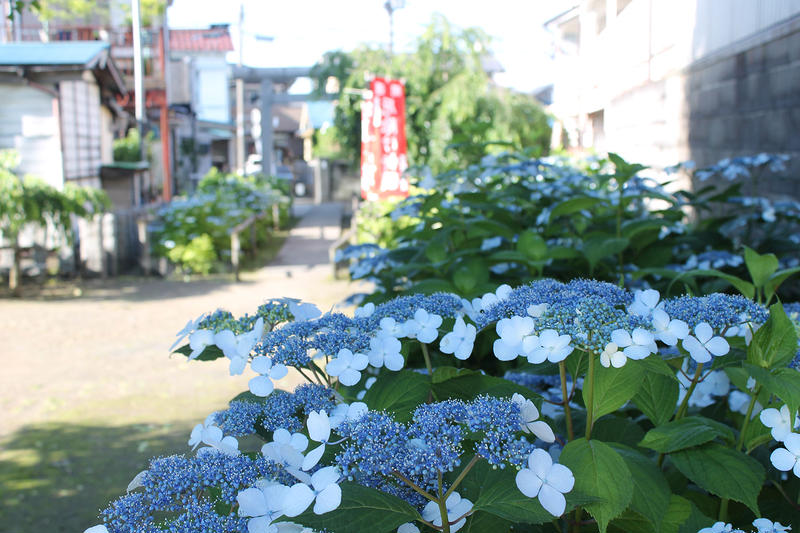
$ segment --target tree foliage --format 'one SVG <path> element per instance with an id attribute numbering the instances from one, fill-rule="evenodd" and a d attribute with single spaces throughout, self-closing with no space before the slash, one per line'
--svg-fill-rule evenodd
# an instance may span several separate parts
<path id="1" fill-rule="evenodd" d="M 0 218 L 0 234 L 10 243 L 14 250 L 14 266 L 9 280 L 12 290 L 18 291 L 20 250 L 18 239 L 20 233 L 27 225 L 46 226 L 50 225 L 62 230 L 71 228 L 71 215 L 83 216 L 102 211 L 110 205 L 107 195 L 101 190 L 67 184 L 60 190 L 40 179 L 28 176 L 20 177 L 16 172 L 20 159 L 16 151 L 0 151 Z"/>
<path id="2" fill-rule="evenodd" d="M 494 86 L 484 68 L 484 62 L 490 54 L 490 38 L 480 29 L 457 29 L 440 15 L 436 15 L 418 40 L 414 52 L 391 56 L 384 50 L 363 46 L 349 53 L 338 51 L 328 52 L 312 73 L 322 88 L 330 77 L 338 79 L 340 90 L 334 125 L 341 136 L 342 155 L 354 162 L 358 162 L 360 146 L 360 106 L 368 76 L 386 76 L 404 81 L 406 89 L 406 130 L 409 160 L 414 165 L 430 165 L 435 172 L 475 162 L 487 153 L 511 149 L 540 155 L 547 150 L 550 134 L 547 118 L 540 106 L 530 97 Z"/>

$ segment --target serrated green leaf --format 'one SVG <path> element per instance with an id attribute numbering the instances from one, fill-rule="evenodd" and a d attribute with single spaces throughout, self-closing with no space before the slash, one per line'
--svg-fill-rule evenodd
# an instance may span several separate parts
<path id="1" fill-rule="evenodd" d="M 755 287 L 753 284 L 735 276 L 717 270 L 709 269 L 693 269 L 682 274 L 681 276 L 704 276 L 715 277 L 726 281 L 736 288 L 743 295 L 749 299 L 753 299 L 755 295 Z M 679 276 L 676 280 L 681 277 Z"/>
<path id="2" fill-rule="evenodd" d="M 645 434 L 644 430 L 631 420 L 623 416 L 617 416 L 614 414 L 609 414 L 596 421 L 592 430 L 592 437 L 607 443 L 619 443 L 634 447 L 641 441 Z"/>
<path id="3" fill-rule="evenodd" d="M 539 234 L 532 230 L 526 230 L 520 234 L 517 243 L 517 250 L 531 260 L 541 260 L 547 257 L 547 246 L 543 238 Z"/>
<path id="4" fill-rule="evenodd" d="M 747 362 L 765 368 L 772 368 L 785 367 L 795 356 L 797 352 L 797 332 L 794 325 L 786 314 L 782 304 L 777 303 L 769 307 L 769 317 L 766 323 L 753 334 L 753 338 L 747 351 Z"/>
<path id="5" fill-rule="evenodd" d="M 511 398 L 515 392 L 527 398 L 533 400 L 535 404 L 541 405 L 541 397 L 528 388 L 514 383 L 505 379 L 476 373 L 471 373 L 449 379 L 442 382 L 433 384 L 432 388 L 435 398 L 440 401 L 447 399 L 471 400 L 480 395 L 486 394 L 491 396 Z"/>
<path id="6" fill-rule="evenodd" d="M 769 279 L 777 270 L 779 265 L 777 257 L 773 254 L 760 254 L 745 245 L 745 254 L 744 252 L 745 263 L 754 285 L 759 288 L 765 286 Z"/>
<path id="7" fill-rule="evenodd" d="M 752 365 L 746 364 L 745 368 L 749 373 L 757 382 L 765 387 L 767 391 L 777 397 L 789 407 L 790 411 L 796 412 L 800 404 L 800 372 L 792 368 L 778 368 L 772 371 Z"/>
<path id="8" fill-rule="evenodd" d="M 672 462 L 681 473 L 702 489 L 721 498 L 726 498 L 744 503 L 756 516 L 760 516 L 757 500 L 766 476 L 764 469 L 758 461 L 742 453 L 715 443 L 710 443 L 700 447 L 687 449 L 669 454 Z"/>
<path id="9" fill-rule="evenodd" d="M 428 376 L 409 370 L 402 370 L 398 372 L 391 372 L 381 375 L 366 392 L 363 400 L 372 410 L 384 410 L 394 413 L 397 420 L 403 422 L 409 420 L 413 411 L 420 405 L 427 401 L 430 390 L 430 382 Z"/>
<path id="10" fill-rule="evenodd" d="M 651 523 L 654 531 L 658 531 L 665 514 L 669 505 L 671 492 L 668 484 L 661 471 L 653 460 L 628 447 L 615 444 L 611 444 L 612 448 L 618 452 L 626 463 L 631 473 L 634 487 L 633 494 L 629 508 L 647 518 Z"/>
<path id="11" fill-rule="evenodd" d="M 450 366 L 442 366 L 434 369 L 432 376 L 432 383 L 435 384 L 441 383 L 453 378 L 466 375 L 475 374 L 475 371 L 468 369 L 460 369 Z"/>
<path id="12" fill-rule="evenodd" d="M 639 445 L 654 450 L 660 453 L 670 453 L 707 443 L 717 438 L 721 438 L 730 441 L 734 441 L 734 434 L 732 429 L 726 425 L 711 419 L 700 416 L 689 416 L 661 425 L 649 430 Z"/>
<path id="13" fill-rule="evenodd" d="M 554 517 L 544 509 L 536 498 L 529 498 L 520 492 L 515 482 L 516 469 L 505 468 L 505 469 L 494 468 L 485 460 L 481 458 L 465 480 L 463 485 L 465 492 L 473 501 L 475 511 L 483 511 L 510 521 L 537 524 L 551 521 Z M 567 511 L 572 508 L 568 506 Z"/>
<path id="14" fill-rule="evenodd" d="M 621 455 L 608 445 L 596 440 L 588 441 L 582 438 L 570 442 L 564 447 L 559 461 L 575 473 L 575 490 L 599 500 L 585 505 L 586 510 L 596 519 L 601 533 L 605 533 L 610 520 L 622 514 L 631 501 L 634 487 L 630 470 Z"/>
<path id="15" fill-rule="evenodd" d="M 193 359 L 199 361 L 212 361 L 224 357 L 224 354 L 220 348 L 215 345 L 209 345 L 204 348 L 200 355 Z M 189 344 L 187 344 L 175 350 L 173 353 L 179 353 L 187 357 L 191 354 L 192 350 Z"/>
<path id="16" fill-rule="evenodd" d="M 675 411 L 679 393 L 679 385 L 674 379 L 660 374 L 647 373 L 643 376 L 641 386 L 632 399 L 633 403 L 652 421 L 655 426 L 659 426 L 669 421 Z"/>
<path id="17" fill-rule="evenodd" d="M 779 286 L 787 279 L 791 276 L 800 272 L 800 267 L 793 267 L 795 268 L 786 269 L 776 272 L 768 281 L 764 289 L 765 302 L 769 303 Z"/>
<path id="18" fill-rule="evenodd" d="M 627 248 L 630 242 L 627 238 L 607 237 L 598 237 L 584 241 L 582 249 L 584 255 L 592 269 L 602 258 L 614 256 Z"/>
<path id="19" fill-rule="evenodd" d="M 550 212 L 550 220 L 552 220 L 559 216 L 567 215 L 587 209 L 589 209 L 599 204 L 608 202 L 603 198 L 584 196 L 578 196 L 560 202 L 554 206 Z"/>
<path id="20" fill-rule="evenodd" d="M 315 514 L 310 510 L 292 519 L 293 522 L 318 530 L 325 530 L 331 533 L 394 533 L 399 526 L 407 522 L 412 522 L 421 518 L 417 510 L 408 503 L 397 497 L 375 489 L 370 488 L 351 482 L 342 482 L 340 486 L 342 490 L 342 501 L 338 508 L 330 512 L 320 515 Z"/>
<path id="21" fill-rule="evenodd" d="M 486 512 L 476 512 L 468 519 L 463 531 L 466 533 L 482 533 L 493 532 L 498 533 L 510 531 L 514 523 Z"/>
<path id="22" fill-rule="evenodd" d="M 584 384 L 584 401 L 591 397 L 594 406 L 593 411 L 594 421 L 604 415 L 615 411 L 634 397 L 642 383 L 644 372 L 640 365 L 627 364 L 621 368 L 606 368 L 599 365 L 595 365 L 595 370 L 593 391 L 587 379 Z"/>

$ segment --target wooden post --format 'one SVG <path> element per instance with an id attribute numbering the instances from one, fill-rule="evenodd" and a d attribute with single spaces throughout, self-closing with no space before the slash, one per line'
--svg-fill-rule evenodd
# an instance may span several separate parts
<path id="1" fill-rule="evenodd" d="M 106 279 L 108 276 L 107 259 L 104 244 L 104 225 L 103 214 L 98 214 L 93 217 L 95 222 L 97 225 L 97 236 L 99 259 L 99 266 L 101 279 Z"/>
<path id="2" fill-rule="evenodd" d="M 250 239 L 251 251 L 254 257 L 257 250 L 257 235 L 256 226 L 254 222 L 250 227 Z"/>
<path id="3" fill-rule="evenodd" d="M 279 207 L 277 202 L 272 204 L 272 211 L 273 227 L 274 231 L 278 231 L 280 228 L 280 220 Z"/>
<path id="4" fill-rule="evenodd" d="M 16 235 L 11 239 L 13 251 L 13 260 L 9 276 L 9 287 L 14 297 L 21 297 L 22 295 L 21 255 L 21 250 L 19 246 L 18 237 Z"/>
<path id="5" fill-rule="evenodd" d="M 239 254 L 240 248 L 239 239 L 239 235 L 238 231 L 234 231 L 231 235 L 231 258 L 233 271 L 235 279 L 237 282 L 240 280 L 239 275 Z"/>
<path id="6" fill-rule="evenodd" d="M 151 271 L 150 244 L 147 232 L 147 221 L 145 217 L 141 217 L 137 219 L 137 222 L 138 237 L 141 248 L 141 252 L 140 263 L 144 274 L 149 275 Z"/>

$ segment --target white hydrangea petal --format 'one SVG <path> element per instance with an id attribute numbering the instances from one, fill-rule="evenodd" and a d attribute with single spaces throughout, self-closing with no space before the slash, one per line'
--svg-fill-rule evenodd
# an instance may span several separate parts
<path id="1" fill-rule="evenodd" d="M 570 492 L 574 486 L 575 480 L 573 473 L 568 467 L 560 464 L 553 464 L 546 478 L 546 483 L 562 493 Z"/>
<path id="2" fill-rule="evenodd" d="M 235 357 L 230 360 L 229 367 L 229 372 L 231 376 L 237 375 L 241 375 L 244 371 L 247 365 L 247 359 L 243 357 Z"/>
<path id="3" fill-rule="evenodd" d="M 611 341 L 619 347 L 622 348 L 629 346 L 633 343 L 630 334 L 626 330 L 618 329 L 611 332 Z"/>
<path id="4" fill-rule="evenodd" d="M 712 338 L 704 344 L 708 351 L 715 356 L 720 356 L 724 355 L 728 353 L 730 349 L 729 344 L 723 337 L 717 336 Z"/>
<path id="5" fill-rule="evenodd" d="M 537 421 L 527 424 L 528 427 L 533 434 L 543 441 L 550 443 L 555 442 L 555 437 L 554 433 L 552 429 L 546 422 L 542 421 Z"/>
<path id="6" fill-rule="evenodd" d="M 272 362 L 271 359 L 265 356 L 256 356 L 251 362 L 251 369 L 255 372 L 261 374 L 268 374 L 272 366 Z"/>
<path id="7" fill-rule="evenodd" d="M 564 495 L 554 488 L 546 484 L 542 486 L 538 496 L 539 501 L 544 509 L 552 515 L 555 516 L 560 516 L 565 512 L 566 502 Z"/>
<path id="8" fill-rule="evenodd" d="M 493 344 L 493 352 L 495 356 L 498 360 L 505 361 L 510 361 L 514 359 L 518 356 L 518 352 L 515 346 L 509 344 L 501 338 L 502 339 L 495 340 Z"/>
<path id="9" fill-rule="evenodd" d="M 318 411 L 311 411 L 308 417 L 307 424 L 309 436 L 310 439 L 316 442 L 327 442 L 330 436 L 330 423 L 326 412 L 322 410 Z"/>
<path id="10" fill-rule="evenodd" d="M 285 504 L 282 510 L 283 514 L 289 517 L 294 517 L 299 515 L 305 511 L 313 501 L 315 496 L 311 488 L 302 483 L 298 483 L 290 487 L 290 488 L 285 500 Z"/>
<path id="11" fill-rule="evenodd" d="M 327 363 L 326 367 L 326 371 L 329 375 L 334 376 L 340 376 L 345 370 L 349 368 L 348 360 L 347 362 L 344 357 L 340 356 L 332 359 Z"/>
<path id="12" fill-rule="evenodd" d="M 276 531 L 275 527 L 271 523 L 271 517 L 267 516 L 260 516 L 252 518 L 248 521 L 248 533 L 273 533 Z"/>
<path id="13" fill-rule="evenodd" d="M 258 376 L 251 379 L 248 383 L 249 390 L 255 395 L 261 397 L 267 397 L 274 391 L 274 385 L 272 380 L 264 376 Z"/>
<path id="14" fill-rule="evenodd" d="M 800 457 L 800 434 L 794 433 L 790 433 L 785 437 L 784 442 L 785 447 L 794 455 Z"/>
<path id="15" fill-rule="evenodd" d="M 701 363 L 705 363 L 711 360 L 711 356 L 708 351 L 698 339 L 691 335 L 688 335 L 682 342 L 683 347 L 696 362 Z"/>
<path id="16" fill-rule="evenodd" d="M 713 330 L 709 324 L 705 322 L 701 322 L 695 326 L 695 335 L 700 342 L 705 344 L 708 340 L 712 338 L 713 334 Z"/>
<path id="17" fill-rule="evenodd" d="M 342 384 L 346 386 L 354 386 L 360 381 L 361 377 L 361 373 L 358 371 L 351 368 L 347 368 L 338 375 L 339 381 Z"/>
<path id="18" fill-rule="evenodd" d="M 531 470 L 527 468 L 522 468 L 517 474 L 515 479 L 518 489 L 526 496 L 530 498 L 534 498 L 538 495 L 542 485 L 542 480 Z"/>
<path id="19" fill-rule="evenodd" d="M 342 494 L 340 486 L 334 483 L 327 485 L 316 497 L 316 501 L 313 510 L 314 513 L 320 515 L 335 510 L 341 503 L 341 498 Z"/>
<path id="20" fill-rule="evenodd" d="M 368 366 L 369 362 L 369 358 L 365 355 L 360 353 L 353 354 L 353 358 L 350 364 L 351 368 L 358 371 L 363 370 Z"/>
<path id="21" fill-rule="evenodd" d="M 311 483 L 315 490 L 320 491 L 324 489 L 330 484 L 334 484 L 339 480 L 340 474 L 336 467 L 332 466 L 328 466 L 320 469 L 312 475 Z"/>
<path id="22" fill-rule="evenodd" d="M 437 503 L 430 500 L 426 505 L 421 513 L 424 520 L 431 522 L 438 517 L 440 518 L 440 511 Z"/>
<path id="23" fill-rule="evenodd" d="M 775 468 L 781 471 L 788 471 L 794 468 L 797 461 L 797 457 L 786 449 L 781 447 L 774 450 L 770 456 L 770 460 Z"/>
<path id="24" fill-rule="evenodd" d="M 402 369 L 404 365 L 404 360 L 401 354 L 398 352 L 396 353 L 390 353 L 386 355 L 383 362 L 386 368 L 391 371 L 398 371 Z"/>
<path id="25" fill-rule="evenodd" d="M 273 431 L 273 441 L 277 443 L 284 444 L 289 444 L 291 440 L 292 435 L 287 429 L 283 428 L 279 428 Z"/>
<path id="26" fill-rule="evenodd" d="M 266 499 L 264 494 L 260 489 L 254 488 L 248 488 L 239 492 L 237 496 L 237 501 L 239 505 L 238 516 L 255 517 L 266 515 L 269 511 Z"/>
<path id="27" fill-rule="evenodd" d="M 303 471 L 307 471 L 311 469 L 318 464 L 324 453 L 325 449 L 325 443 L 313 449 L 307 453 L 302 462 L 301 468 Z"/>
<path id="28" fill-rule="evenodd" d="M 288 368 L 283 364 L 274 364 L 269 373 L 270 377 L 275 380 L 280 380 L 288 375 Z"/>
<path id="29" fill-rule="evenodd" d="M 414 524 L 410 522 L 398 526 L 397 533 L 420 533 L 419 528 Z"/>
<path id="30" fill-rule="evenodd" d="M 288 443 L 293 448 L 299 452 L 303 452 L 307 448 L 308 444 L 308 438 L 301 433 L 293 433 Z"/>
<path id="31" fill-rule="evenodd" d="M 540 479 L 545 479 L 553 464 L 552 458 L 548 452 L 542 449 L 538 448 L 532 451 L 529 457 L 529 467 Z"/>

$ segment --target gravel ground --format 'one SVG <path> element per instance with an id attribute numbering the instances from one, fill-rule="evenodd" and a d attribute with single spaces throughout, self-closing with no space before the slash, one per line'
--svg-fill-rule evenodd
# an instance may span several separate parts
<path id="1" fill-rule="evenodd" d="M 339 235 L 340 206 L 333 204 L 298 207 L 306 212 L 271 266 L 244 275 L 239 284 L 217 280 L 185 282 L 150 279 L 118 279 L 84 284 L 81 296 L 50 299 L 0 301 L 0 452 L 0 524 L 11 527 L 10 531 L 80 531 L 92 524 L 95 511 L 106 503 L 108 495 L 123 494 L 125 483 L 145 466 L 151 455 L 184 452 L 189 429 L 212 411 L 225 407 L 228 400 L 246 388 L 251 374 L 229 377 L 225 361 L 188 362 L 181 356 L 169 356 L 168 348 L 187 320 L 220 307 L 237 314 L 254 311 L 266 298 L 289 296 L 313 302 L 325 310 L 362 288 L 344 281 L 333 281 L 327 254 L 328 247 Z"/>

